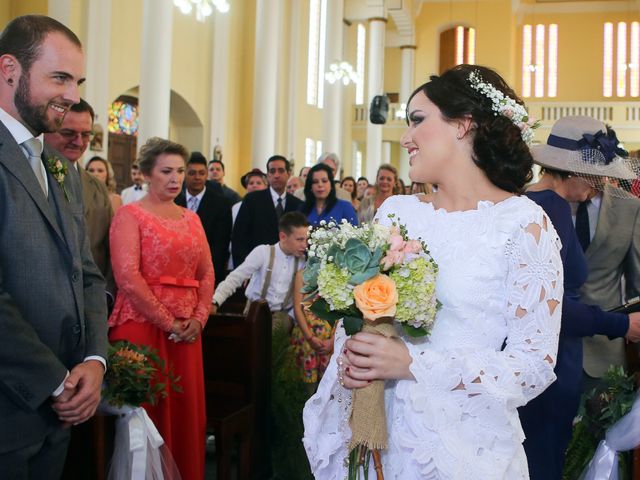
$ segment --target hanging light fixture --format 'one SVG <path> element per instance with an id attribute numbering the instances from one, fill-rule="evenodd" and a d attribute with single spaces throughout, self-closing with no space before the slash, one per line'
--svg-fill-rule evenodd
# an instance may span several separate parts
<path id="1" fill-rule="evenodd" d="M 227 0 L 173 0 L 174 5 L 180 9 L 181 13 L 188 15 L 195 9 L 196 19 L 200 22 L 204 22 L 206 18 L 212 15 L 214 7 L 221 13 L 229 12 L 230 6 Z"/>
<path id="2" fill-rule="evenodd" d="M 350 64 L 345 61 L 331 63 L 329 67 L 329 72 L 325 72 L 325 78 L 331 85 L 339 81 L 343 83 L 346 86 L 352 83 L 356 83 L 358 79 L 358 75 Z"/>

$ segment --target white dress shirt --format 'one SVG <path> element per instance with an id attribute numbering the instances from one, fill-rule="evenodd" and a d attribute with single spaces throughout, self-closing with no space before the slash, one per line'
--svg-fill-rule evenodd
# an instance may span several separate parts
<path id="1" fill-rule="evenodd" d="M 217 285 L 213 298 L 214 302 L 220 305 L 240 287 L 245 280 L 251 279 L 245 293 L 247 298 L 251 301 L 260 300 L 265 277 L 269 263 L 271 245 L 259 245 L 247 256 L 244 262 L 228 275 L 224 281 Z M 270 281 L 265 299 L 268 303 L 271 311 L 278 311 L 287 310 L 291 314 L 293 303 L 291 294 L 286 305 L 282 305 L 288 295 L 294 273 L 295 257 L 284 253 L 278 242 L 275 246 L 275 257 Z M 298 270 L 304 268 L 305 262 L 301 257 L 298 263 Z"/>
<path id="2" fill-rule="evenodd" d="M 141 189 L 135 190 L 135 184 L 122 190 L 121 195 L 123 205 L 129 204 L 139 200 L 146 196 L 148 188 L 148 186 L 145 182 L 145 184 L 141 185 Z"/>
<path id="3" fill-rule="evenodd" d="M 28 151 L 21 144 L 33 137 L 33 136 L 25 126 L 1 108 L 0 109 L 0 120 L 4 125 L 15 140 L 19 145 L 25 155 L 25 156 L 28 161 L 29 155 Z M 68 371 L 65 378 L 52 394 L 53 398 L 59 396 L 64 390 L 64 382 L 69 375 Z M 100 362 L 106 370 L 106 359 L 99 356 L 88 356 L 83 361 L 96 360 Z M 41 165 L 43 177 L 48 187 L 47 173 L 44 164 Z M 37 138 L 41 141 L 44 147 L 44 134 L 40 134 Z"/>
<path id="4" fill-rule="evenodd" d="M 25 126 L 1 108 L 0 109 L 0 120 L 8 130 L 20 147 L 28 161 L 29 157 L 29 153 L 22 144 L 24 142 L 34 137 Z M 47 172 L 44 164 L 40 161 L 40 168 L 45 184 L 45 193 L 48 194 L 48 185 Z M 44 149 L 44 134 L 40 134 L 39 136 L 35 137 L 40 141 Z"/>
<path id="5" fill-rule="evenodd" d="M 274 207 L 277 207 L 278 202 L 278 198 L 282 198 L 282 202 L 281 202 L 283 210 L 286 208 L 286 190 L 280 195 L 271 187 L 269 187 L 269 188 L 274 205 Z"/>
<path id="6" fill-rule="evenodd" d="M 192 198 L 197 198 L 196 210 L 195 211 L 198 209 L 206 190 L 205 186 L 201 192 L 194 196 L 189 193 L 188 189 L 185 190 L 186 202 L 187 208 L 191 209 L 190 208 L 190 203 Z"/>

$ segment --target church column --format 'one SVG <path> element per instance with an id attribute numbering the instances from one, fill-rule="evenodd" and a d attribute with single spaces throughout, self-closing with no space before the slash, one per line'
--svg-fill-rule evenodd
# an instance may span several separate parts
<path id="1" fill-rule="evenodd" d="M 169 1 L 144 0 L 140 88 L 139 101 L 140 116 L 138 142 L 138 149 L 151 137 L 156 136 L 167 138 L 169 134 L 170 96 L 171 86 L 171 65 L 173 14 L 173 4 Z"/>
<path id="2" fill-rule="evenodd" d="M 227 100 L 228 94 L 229 61 L 230 23 L 230 15 L 227 13 L 221 13 L 214 10 L 214 28 L 212 72 L 212 83 L 210 127 L 209 150 L 203 154 L 209 159 L 213 158 L 213 150 L 216 144 L 220 144 L 224 153 L 228 106 Z"/>
<path id="3" fill-rule="evenodd" d="M 264 169 L 268 158 L 275 153 L 275 149 L 277 114 L 277 106 L 276 99 L 277 95 L 278 35 L 278 28 L 282 7 L 281 0 L 257 0 L 256 11 L 256 32 L 255 55 L 254 82 L 252 161 L 252 167 Z"/>
<path id="4" fill-rule="evenodd" d="M 401 49 L 401 81 L 399 94 L 401 103 L 406 103 L 414 88 L 413 84 L 414 80 L 414 73 L 415 45 L 405 45 L 400 47 Z M 399 175 L 401 179 L 406 182 L 410 181 L 409 176 L 409 159 L 407 150 L 401 147 L 400 154 L 400 164 Z"/>
<path id="5" fill-rule="evenodd" d="M 336 153 L 341 160 L 343 159 L 342 140 L 343 116 L 343 106 L 342 102 L 344 85 L 339 81 L 332 84 L 325 81 L 325 100 L 323 116 L 323 151 Z M 344 0 L 332 0 L 327 2 L 325 64 L 325 72 L 332 63 L 338 63 L 343 60 L 343 32 Z"/>
<path id="6" fill-rule="evenodd" d="M 108 111 L 110 102 L 109 95 L 109 70 L 112 0 L 89 0 L 88 5 L 87 28 L 87 39 L 85 48 L 87 64 L 86 69 L 86 88 L 85 99 L 92 107 L 95 113 L 94 126 L 95 131 L 102 130 L 102 151 L 94 151 L 88 150 L 85 154 L 85 160 L 94 155 L 99 155 L 107 159 L 108 137 Z"/>
<path id="7" fill-rule="evenodd" d="M 301 5 L 299 0 L 290 0 L 290 6 L 291 18 L 289 46 L 288 52 L 289 56 L 288 103 L 287 120 L 287 155 L 290 160 L 294 159 L 296 168 L 294 173 L 297 174 L 304 163 L 304 156 L 300 157 L 296 157 L 296 148 L 298 131 L 297 124 L 297 115 L 298 75 L 299 61 L 298 61 L 300 45 L 299 39 L 301 22 Z"/>
<path id="8" fill-rule="evenodd" d="M 48 16 L 52 17 L 62 23 L 68 27 L 70 27 L 71 13 L 71 0 L 48 0 Z M 77 34 L 79 32 L 73 32 Z"/>
<path id="9" fill-rule="evenodd" d="M 369 19 L 368 37 L 368 102 L 369 108 L 374 97 L 383 94 L 384 62 L 384 48 L 385 38 L 386 18 L 378 17 Z M 378 168 L 381 163 L 382 147 L 382 125 L 373 125 L 367 118 L 366 166 L 366 175 L 370 182 L 373 182 Z"/>

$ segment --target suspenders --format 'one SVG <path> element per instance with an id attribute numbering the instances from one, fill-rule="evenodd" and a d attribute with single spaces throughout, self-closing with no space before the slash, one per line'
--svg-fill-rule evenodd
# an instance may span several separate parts
<path id="1" fill-rule="evenodd" d="M 270 245 L 269 261 L 263 284 L 260 299 L 266 299 L 267 292 L 271 281 L 273 268 L 275 257 L 275 245 Z M 285 311 L 286 306 L 291 298 L 296 274 L 298 269 L 299 262 L 299 258 L 295 257 L 294 263 L 294 267 L 288 291 L 284 299 L 281 307 L 281 311 Z"/>

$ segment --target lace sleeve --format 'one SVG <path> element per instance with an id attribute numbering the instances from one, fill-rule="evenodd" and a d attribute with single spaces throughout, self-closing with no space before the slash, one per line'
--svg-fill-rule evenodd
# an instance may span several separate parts
<path id="1" fill-rule="evenodd" d="M 501 352 L 490 349 L 469 350 L 465 349 L 437 352 L 430 350 L 419 351 L 415 346 L 409 346 L 413 360 L 410 368 L 417 381 L 417 388 L 460 390 L 470 398 L 486 406 L 490 398 L 509 408 L 515 408 L 523 405 L 544 391 L 555 379 L 554 369 L 556 358 L 562 308 L 563 278 L 559 241 L 552 224 L 541 211 L 539 219 L 521 227 L 507 243 L 506 254 L 509 267 L 506 282 L 506 301 L 507 335 L 505 347 Z"/>
<path id="2" fill-rule="evenodd" d="M 144 312 L 144 317 L 149 321 L 165 331 L 170 331 L 175 318 L 169 311 L 155 296 L 147 284 L 140 272 L 141 241 L 138 221 L 129 209 L 122 207 L 114 217 L 110 230 L 110 246 L 112 267 L 117 286 L 121 294 L 127 295 L 132 304 L 138 312 Z"/>
<path id="3" fill-rule="evenodd" d="M 198 218 L 196 215 L 197 225 L 197 231 L 202 252 L 197 266 L 196 277 L 200 283 L 198 290 L 198 304 L 194 312 L 194 318 L 200 322 L 204 328 L 209 316 L 210 309 L 214 288 L 214 277 L 215 279 L 211 254 L 206 236 Z"/>

